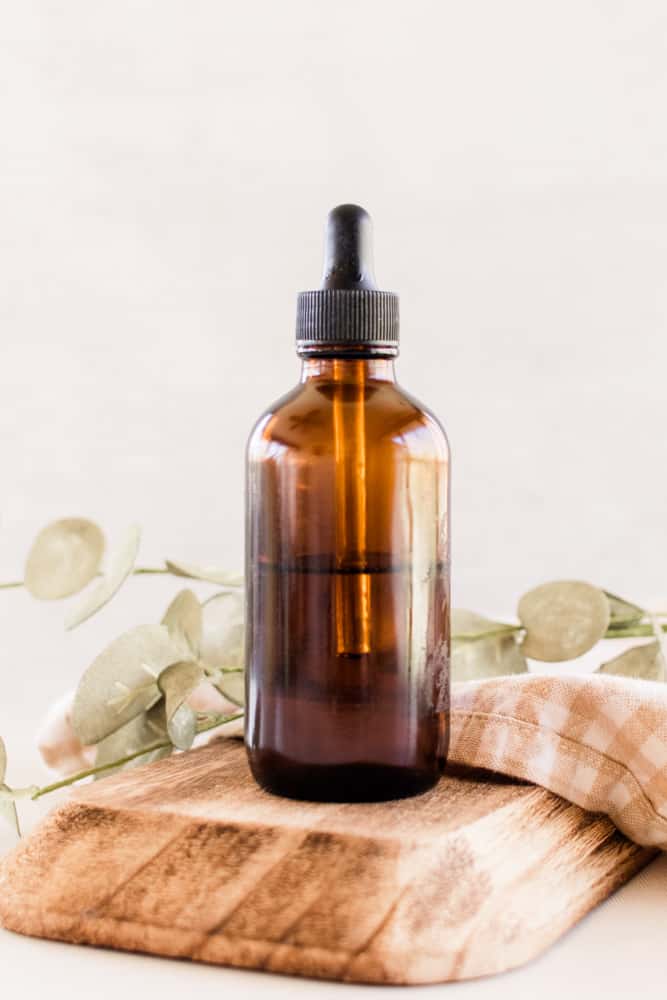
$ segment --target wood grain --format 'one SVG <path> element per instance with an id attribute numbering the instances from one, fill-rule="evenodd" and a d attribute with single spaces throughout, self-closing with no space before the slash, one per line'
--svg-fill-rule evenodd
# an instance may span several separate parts
<path id="1" fill-rule="evenodd" d="M 533 958 L 653 857 L 655 852 L 631 844 L 605 818 L 589 814 L 542 789 L 470 772 L 446 775 L 435 789 L 415 799 L 373 804 L 296 803 L 261 792 L 250 777 L 241 743 L 228 739 L 79 789 L 68 803 L 50 816 L 0 867 L 0 919 L 8 929 L 30 935 L 314 977 L 374 983 L 422 983 L 462 979 L 503 971 Z"/>

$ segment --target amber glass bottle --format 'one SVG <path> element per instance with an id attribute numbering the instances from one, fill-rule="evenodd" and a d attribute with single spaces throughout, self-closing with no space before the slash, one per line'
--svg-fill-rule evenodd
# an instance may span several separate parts
<path id="1" fill-rule="evenodd" d="M 247 458 L 247 633 L 246 744 L 253 775 L 268 790 L 291 797 L 333 801 L 376 800 L 419 793 L 436 783 L 447 752 L 449 687 L 449 452 L 445 434 L 435 418 L 395 383 L 394 358 L 398 352 L 398 300 L 394 294 L 378 291 L 372 275 L 369 217 L 362 209 L 346 204 L 328 215 L 324 286 L 298 297 L 297 348 L 303 363 L 300 383 L 262 416 L 251 433 Z"/>

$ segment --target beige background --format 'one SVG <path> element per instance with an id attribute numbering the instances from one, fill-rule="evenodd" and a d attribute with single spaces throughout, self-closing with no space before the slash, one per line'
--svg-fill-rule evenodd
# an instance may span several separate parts
<path id="1" fill-rule="evenodd" d="M 667 472 L 664 426 L 667 349 L 667 132 L 667 8 L 657 0 L 592 2 L 361 0 L 226 3 L 201 0 L 22 2 L 4 6 L 0 23 L 0 400 L 0 580 L 19 576 L 30 539 L 44 522 L 71 513 L 94 516 L 114 540 L 131 520 L 144 524 L 143 563 L 169 555 L 239 567 L 242 553 L 242 461 L 246 433 L 262 409 L 295 381 L 299 369 L 293 350 L 295 293 L 319 283 L 323 218 L 332 204 L 352 199 L 369 208 L 376 221 L 378 274 L 383 286 L 402 293 L 403 353 L 397 370 L 405 386 L 441 415 L 454 449 L 454 583 L 456 603 L 511 615 L 522 590 L 549 577 L 588 578 L 637 600 L 667 602 L 665 519 Z M 73 683 L 104 641 L 134 623 L 157 618 L 173 587 L 160 580 L 135 580 L 105 613 L 67 638 L 61 632 L 62 608 L 36 606 L 22 593 L 0 593 L 3 651 L 0 729 L 10 746 L 13 782 L 35 778 L 32 723 L 56 693 Z M 562 982 L 569 961 L 584 962 L 582 976 L 602 976 L 595 954 L 612 964 L 608 990 L 624 981 L 601 937 L 575 952 L 567 942 L 549 957 L 549 981 Z M 58 970 L 113 968 L 118 977 L 140 967 L 117 957 L 69 952 Z M 1 936 L 12 961 L 35 963 L 56 951 Z M 225 973 L 187 971 L 188 983 L 224 984 Z M 514 996 L 545 978 L 508 978 Z M 169 979 L 165 964 L 143 964 L 141 975 Z M 632 919 L 651 913 L 647 895 Z"/>

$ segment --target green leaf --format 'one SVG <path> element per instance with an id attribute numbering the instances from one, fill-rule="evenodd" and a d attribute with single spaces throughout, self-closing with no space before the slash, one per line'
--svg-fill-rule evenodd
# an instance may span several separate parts
<path id="1" fill-rule="evenodd" d="M 170 635 L 175 638 L 184 640 L 195 656 L 198 656 L 202 630 L 202 607 L 195 594 L 190 589 L 184 589 L 178 593 L 169 606 L 162 620 L 162 624 L 168 628 Z"/>
<path id="2" fill-rule="evenodd" d="M 128 531 L 123 543 L 115 553 L 108 571 L 97 585 L 89 592 L 85 596 L 80 606 L 67 616 L 65 625 L 68 630 L 77 626 L 89 618 L 110 601 L 133 570 L 139 548 L 141 536 L 141 529 L 135 524 Z"/>
<path id="3" fill-rule="evenodd" d="M 640 623 L 646 613 L 644 609 L 613 594 L 607 591 L 603 591 L 609 603 L 610 611 L 610 618 L 609 627 L 610 629 L 631 627 Z"/>
<path id="4" fill-rule="evenodd" d="M 241 668 L 233 668 L 223 672 L 214 682 L 217 689 L 229 702 L 239 707 L 243 707 L 245 702 L 245 671 Z"/>
<path id="5" fill-rule="evenodd" d="M 168 722 L 198 685 L 204 676 L 204 671 L 200 664 L 192 661 L 179 661 L 167 667 L 160 675 L 158 679 L 158 685 L 165 698 L 165 711 Z"/>
<path id="6" fill-rule="evenodd" d="M 516 631 L 516 627 L 508 624 L 491 620 L 469 610 L 454 608 L 451 613 L 451 634 L 453 640 L 463 640 L 476 641 L 491 632 L 500 634 L 503 632 L 512 633 Z"/>
<path id="7" fill-rule="evenodd" d="M 520 648 L 513 634 L 499 634 L 486 638 L 480 638 L 473 640 L 453 640 L 451 662 L 452 678 L 454 682 L 482 679 L 526 672 L 527 665 Z"/>
<path id="8" fill-rule="evenodd" d="M 0 783 L 0 819 L 8 823 L 20 838 L 21 833 L 15 801 L 11 798 L 4 795 L 11 796 L 12 790 L 6 785 Z"/>
<path id="9" fill-rule="evenodd" d="M 15 803 L 12 798 L 8 798 L 0 794 L 0 819 L 9 823 L 20 837 L 20 831 L 17 812 Z M 4 782 L 4 778 L 6 773 L 7 757 L 4 741 L 0 737 L 0 793 L 4 793 L 8 796 L 12 794 L 11 790 Z"/>
<path id="10" fill-rule="evenodd" d="M 167 739 L 166 725 L 164 723 L 163 708 L 160 704 L 147 713 L 143 713 L 132 720 L 100 742 L 97 747 L 95 767 L 110 764 L 153 744 Z M 143 765 L 169 755 L 172 751 L 172 747 L 169 746 L 150 751 L 125 764 L 107 770 L 96 776 L 97 780 L 119 771 Z"/>
<path id="11" fill-rule="evenodd" d="M 182 704 L 171 717 L 168 721 L 168 733 L 172 743 L 177 749 L 186 750 L 191 747 L 197 732 L 197 720 L 196 713 L 186 704 Z"/>
<path id="12" fill-rule="evenodd" d="M 136 627 L 113 641 L 95 660 L 81 678 L 72 709 L 72 724 L 75 732 L 83 745 L 97 744 L 151 707 L 162 696 L 157 681 L 164 668 L 183 659 L 183 647 L 170 636 L 166 627 L 161 625 L 145 625 Z"/>
<path id="13" fill-rule="evenodd" d="M 68 518 L 56 521 L 43 528 L 33 543 L 27 558 L 24 575 L 25 588 L 36 598 L 46 600 L 60 599 L 76 593 L 88 584 L 99 570 L 105 547 L 103 531 L 95 523 L 81 518 Z"/>
<path id="14" fill-rule="evenodd" d="M 162 698 L 147 714 L 147 723 L 157 731 L 163 732 L 177 749 L 186 750 L 191 747 L 197 732 L 197 715 L 190 706 L 184 703 L 177 707 L 173 714 L 167 716 L 166 703 Z"/>
<path id="15" fill-rule="evenodd" d="M 229 587 L 243 587 L 244 577 L 220 569 L 209 567 L 202 567 L 195 564 L 179 562 L 172 560 L 165 560 L 166 567 L 173 575 L 210 582 Z"/>
<path id="16" fill-rule="evenodd" d="M 245 647 L 244 602 L 241 594 L 231 591 L 225 593 L 217 594 L 204 603 L 202 623 L 201 656 L 206 665 L 219 671 L 213 683 L 223 696 L 236 705 L 244 706 L 244 670 Z"/>
<path id="17" fill-rule="evenodd" d="M 665 673 L 659 643 L 656 641 L 632 647 L 599 667 L 597 672 L 604 674 L 619 675 L 653 681 L 665 681 Z"/>
<path id="18" fill-rule="evenodd" d="M 465 609 L 453 609 L 451 617 L 452 647 L 452 680 L 456 682 L 494 677 L 526 672 L 527 665 L 515 638 L 516 626 L 492 620 Z"/>
<path id="19" fill-rule="evenodd" d="M 519 602 L 518 616 L 526 631 L 521 650 L 525 656 L 541 661 L 556 662 L 574 659 L 591 649 L 604 635 L 609 625 L 611 608 L 604 592 L 588 583 L 577 581 L 559 581 L 542 585 L 525 594 Z"/>

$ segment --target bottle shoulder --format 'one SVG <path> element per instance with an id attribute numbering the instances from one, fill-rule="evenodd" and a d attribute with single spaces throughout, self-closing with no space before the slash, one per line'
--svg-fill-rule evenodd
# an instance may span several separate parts
<path id="1" fill-rule="evenodd" d="M 329 383 L 300 383 L 267 408 L 254 425 L 248 443 L 249 455 L 264 456 L 269 450 L 276 454 L 284 448 L 318 452 L 329 451 L 338 427 L 348 424 L 353 415 L 363 413 L 364 431 L 367 446 L 390 444 L 400 450 L 445 460 L 449 459 L 449 444 L 444 428 L 435 414 L 397 383 L 386 381 L 370 382 L 362 387 Z"/>
<path id="2" fill-rule="evenodd" d="M 396 387 L 404 398 L 410 403 L 419 414 L 435 439 L 441 442 L 448 457 L 450 450 L 449 438 L 442 422 L 432 409 L 424 404 L 398 384 Z"/>

